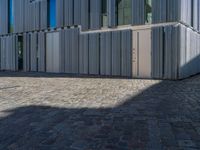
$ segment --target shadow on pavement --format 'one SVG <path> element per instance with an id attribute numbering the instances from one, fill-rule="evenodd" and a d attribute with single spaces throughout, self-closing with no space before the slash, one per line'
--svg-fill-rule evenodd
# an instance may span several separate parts
<path id="1" fill-rule="evenodd" d="M 97 109 L 83 108 L 60 108 L 44 106 L 33 106 L 21 107 L 4 111 L 7 116 L 1 116 L 0 121 L 0 149 L 4 150 L 8 149 L 15 150 L 48 150 L 52 149 L 59 150 L 129 150 L 152 149 L 152 150 L 167 149 L 171 150 L 178 149 L 200 149 L 200 79 L 196 78 L 180 81 L 164 81 L 147 89 L 141 93 L 134 97 L 129 98 L 125 103 L 113 108 L 101 108 Z"/>

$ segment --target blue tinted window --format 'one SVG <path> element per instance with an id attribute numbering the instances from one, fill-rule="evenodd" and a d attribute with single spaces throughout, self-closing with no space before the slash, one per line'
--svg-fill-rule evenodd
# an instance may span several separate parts
<path id="1" fill-rule="evenodd" d="M 56 0 L 49 0 L 49 5 L 48 3 L 49 7 L 49 26 L 52 27 L 56 27 Z"/>

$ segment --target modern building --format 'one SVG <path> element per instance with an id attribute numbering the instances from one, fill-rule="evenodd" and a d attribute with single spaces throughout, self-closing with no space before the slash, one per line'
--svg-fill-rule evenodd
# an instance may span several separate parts
<path id="1" fill-rule="evenodd" d="M 0 70 L 32 72 L 46 72 L 111 76 L 119 76 L 133 78 L 177 79 L 185 78 L 200 72 L 200 0 L 0 0 Z"/>

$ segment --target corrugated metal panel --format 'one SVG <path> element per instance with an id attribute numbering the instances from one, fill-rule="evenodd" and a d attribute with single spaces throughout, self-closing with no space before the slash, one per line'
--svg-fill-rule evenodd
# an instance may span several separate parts
<path id="1" fill-rule="evenodd" d="M 45 33 L 43 32 L 39 32 L 38 35 L 38 71 L 41 72 L 45 72 L 45 63 L 46 61 L 45 56 L 46 52 L 45 49 L 46 51 L 45 42 Z"/>
<path id="2" fill-rule="evenodd" d="M 121 74 L 122 76 L 131 77 L 132 75 L 132 34 L 131 30 L 124 30 L 123 32 L 122 30 L 121 37 Z"/>
<path id="3" fill-rule="evenodd" d="M 99 75 L 100 70 L 100 66 L 99 62 L 101 61 L 99 61 L 100 57 L 99 59 L 100 52 L 99 47 L 100 49 L 100 43 L 99 39 L 100 41 L 99 33 L 91 33 L 93 34 L 89 34 L 89 74 L 94 75 Z"/>
<path id="4" fill-rule="evenodd" d="M 37 64 L 38 66 L 37 61 L 37 50 L 38 52 L 37 45 L 37 33 L 36 32 L 34 33 L 30 33 L 30 54 L 31 66 L 30 70 L 31 69 L 30 71 L 37 71 L 37 66 L 38 68 Z"/>
<path id="5" fill-rule="evenodd" d="M 8 32 L 8 0 L 1 0 L 0 3 L 0 35 L 3 34 L 7 34 Z"/>
<path id="6" fill-rule="evenodd" d="M 65 0 L 56 0 L 56 26 L 59 27 L 63 27 L 64 23 L 64 1 L 67 1 Z"/>
<path id="7" fill-rule="evenodd" d="M 90 3 L 90 29 L 100 29 L 101 27 L 101 0 L 91 0 Z"/>
<path id="8" fill-rule="evenodd" d="M 153 23 L 157 23 L 166 22 L 167 18 L 167 0 L 153 0 L 152 3 L 152 21 Z"/>
<path id="9" fill-rule="evenodd" d="M 72 26 L 73 24 L 73 0 L 64 0 L 64 25 L 67 26 Z"/>
<path id="10" fill-rule="evenodd" d="M 1 38 L 1 68 L 2 70 L 15 71 L 17 70 L 17 66 L 16 62 L 17 63 L 16 42 L 16 36 L 6 36 Z"/>
<path id="11" fill-rule="evenodd" d="M 164 40 L 163 27 L 156 27 L 152 28 L 152 77 L 155 78 L 161 78 L 159 79 L 163 78 L 163 60 L 164 62 L 163 57 L 164 57 L 163 52 L 164 47 L 163 42 Z"/>
<path id="12" fill-rule="evenodd" d="M 40 29 L 47 29 L 47 16 L 48 18 L 47 9 L 47 0 L 42 0 L 40 3 Z"/>
<path id="13" fill-rule="evenodd" d="M 145 24 L 145 7 L 144 9 L 145 5 L 145 0 L 132 0 L 132 25 L 138 25 Z"/>
<path id="14" fill-rule="evenodd" d="M 81 1 L 83 0 L 74 0 L 74 13 L 73 11 L 74 19 L 74 25 L 80 25 L 81 23 Z"/>
<path id="15" fill-rule="evenodd" d="M 82 74 L 88 74 L 89 72 L 89 35 L 87 34 L 82 34 L 80 35 L 79 48 L 79 73 Z"/>
<path id="16" fill-rule="evenodd" d="M 89 29 L 89 0 L 81 0 L 81 26 L 82 30 L 86 30 Z"/>
<path id="17" fill-rule="evenodd" d="M 113 31 L 112 34 L 112 75 L 115 76 L 120 76 L 121 74 L 121 32 L 119 31 Z"/>
<path id="18" fill-rule="evenodd" d="M 65 72 L 68 73 L 78 73 L 79 71 L 78 64 L 79 66 L 78 60 L 78 56 L 79 56 L 78 52 L 79 46 L 78 48 L 79 43 L 79 39 L 78 34 L 79 36 L 79 30 L 77 29 L 67 29 L 65 32 Z"/>
<path id="19" fill-rule="evenodd" d="M 51 32 L 46 34 L 46 71 L 49 72 L 55 73 L 59 73 L 61 72 L 60 67 L 60 32 Z"/>
<path id="20" fill-rule="evenodd" d="M 111 48 L 112 41 L 111 43 L 112 39 L 112 33 L 110 32 L 103 32 L 105 33 L 101 33 L 100 48 L 100 74 L 103 75 L 112 75 L 112 46 Z"/>
<path id="21" fill-rule="evenodd" d="M 29 33 L 24 33 L 23 36 L 23 67 L 24 71 L 28 72 L 29 70 L 30 72 L 30 37 Z"/>
<path id="22" fill-rule="evenodd" d="M 107 7 L 108 15 L 108 26 L 111 27 L 115 27 L 116 25 L 116 0 L 107 0 L 107 5 L 108 3 Z"/>

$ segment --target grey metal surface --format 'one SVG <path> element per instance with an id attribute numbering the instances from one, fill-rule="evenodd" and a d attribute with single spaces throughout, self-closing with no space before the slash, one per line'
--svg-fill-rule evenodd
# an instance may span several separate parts
<path id="1" fill-rule="evenodd" d="M 98 33 L 91 33 L 93 34 L 89 34 L 89 74 L 94 75 L 99 75 L 100 70 L 99 55 L 100 57 L 100 34 Z"/>
<path id="2" fill-rule="evenodd" d="M 87 34 L 81 34 L 79 38 L 80 38 L 79 43 L 79 73 L 82 74 L 88 74 L 89 72 L 89 35 Z"/>
<path id="3" fill-rule="evenodd" d="M 112 33 L 110 32 L 103 32 L 105 33 L 101 33 L 100 38 L 100 74 L 103 75 L 112 75 L 112 41 L 111 43 L 112 39 Z"/>
<path id="4" fill-rule="evenodd" d="M 119 31 L 113 31 L 112 34 L 112 75 L 116 76 L 120 76 L 121 74 L 121 32 Z"/>

